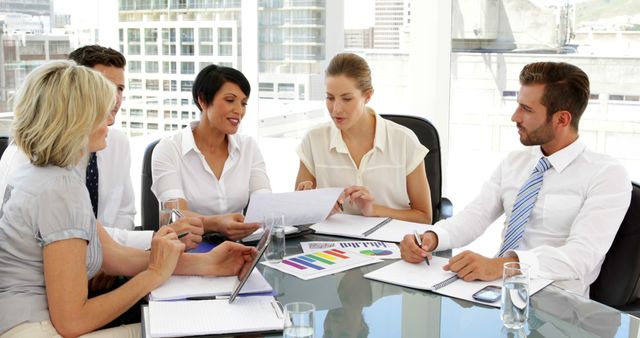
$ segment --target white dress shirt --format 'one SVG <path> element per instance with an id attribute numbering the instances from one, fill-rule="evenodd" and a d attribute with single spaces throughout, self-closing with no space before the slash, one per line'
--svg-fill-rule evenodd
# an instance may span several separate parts
<path id="1" fill-rule="evenodd" d="M 99 172 L 99 185 L 98 220 L 102 223 L 106 230 L 117 243 L 127 246 L 143 249 L 149 248 L 153 231 L 128 231 L 133 229 L 135 213 L 135 200 L 130 175 L 130 149 L 127 137 L 119 129 L 109 128 L 107 140 L 107 148 L 96 153 Z M 6 179 L 17 168 L 29 162 L 27 156 L 19 150 L 15 144 L 11 143 L 4 152 L 0 161 L 0 191 L 4 194 L 6 186 Z M 80 165 L 86 167 L 86 162 Z"/>
<path id="2" fill-rule="evenodd" d="M 630 179 L 624 167 L 609 156 L 587 150 L 585 145 L 579 140 L 548 157 L 552 167 L 545 172 L 542 186 L 526 226 L 519 248 L 506 254 L 517 255 L 519 261 L 531 265 L 533 277 L 552 279 L 561 287 L 588 297 L 590 284 L 598 277 L 603 260 L 615 236 L 630 203 L 631 189 Z M 479 195 L 464 210 L 453 217 L 436 223 L 433 231 L 438 235 L 438 251 L 466 245 L 482 234 L 489 225 L 505 212 L 506 216 L 502 237 L 504 236 L 518 191 L 527 179 L 538 161 L 543 155 L 538 145 L 509 155 L 496 169 L 489 181 L 485 183 Z"/>
<path id="3" fill-rule="evenodd" d="M 298 156 L 309 172 L 315 177 L 317 188 L 336 187 L 342 188 L 354 185 L 365 186 L 374 197 L 377 204 L 396 209 L 410 209 L 410 200 L 407 192 L 406 179 L 409 174 L 414 171 L 428 153 L 428 149 L 421 144 L 416 136 L 410 129 L 383 118 L 376 114 L 376 127 L 373 148 L 362 157 L 359 167 L 356 166 L 342 137 L 341 131 L 331 121 L 308 132 L 297 149 Z M 360 210 L 345 203 L 345 212 L 351 214 L 360 214 Z"/>
<path id="4" fill-rule="evenodd" d="M 130 163 L 131 159 L 129 142 L 127 137 L 120 129 L 109 128 L 106 148 L 97 152 L 97 161 L 99 173 L 99 189 L 98 218 L 105 227 L 113 227 L 130 230 L 133 229 L 136 212 L 135 203 L 135 199 L 130 174 Z"/>
<path id="5" fill-rule="evenodd" d="M 228 143 L 228 157 L 225 162 L 220 179 L 215 176 L 203 155 L 196 145 L 193 135 L 193 130 L 200 122 L 195 120 L 190 126 L 171 136 L 161 140 L 154 149 L 152 156 L 152 171 L 153 183 L 151 189 L 160 201 L 164 201 L 174 198 L 182 198 L 188 202 L 190 210 L 203 215 L 215 215 L 242 212 L 249 200 L 250 194 L 258 192 L 271 192 L 270 183 L 266 171 L 265 163 L 256 141 L 245 135 L 227 135 Z"/>

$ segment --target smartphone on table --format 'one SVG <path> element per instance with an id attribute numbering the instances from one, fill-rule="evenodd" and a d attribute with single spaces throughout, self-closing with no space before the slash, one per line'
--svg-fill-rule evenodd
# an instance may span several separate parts
<path id="1" fill-rule="evenodd" d="M 473 299 L 484 302 L 491 303 L 498 301 L 501 297 L 501 286 L 490 285 L 481 289 L 472 295 Z"/>

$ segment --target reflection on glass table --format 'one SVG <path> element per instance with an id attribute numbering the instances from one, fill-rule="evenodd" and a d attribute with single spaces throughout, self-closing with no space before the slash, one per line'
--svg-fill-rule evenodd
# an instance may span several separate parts
<path id="1" fill-rule="evenodd" d="M 522 330 L 514 331 L 503 328 L 499 309 L 442 296 L 432 293 L 369 280 L 361 276 L 395 261 L 391 260 L 332 275 L 305 281 L 273 269 L 260 265 L 259 268 L 277 293 L 278 299 L 284 304 L 296 301 L 312 302 L 316 307 L 315 324 L 315 337 L 523 337 L 639 337 L 640 319 L 568 292 L 552 285 L 531 297 L 529 320 Z M 310 235 L 287 241 L 287 255 L 301 253 L 299 241 L 345 240 L 327 236 Z"/>

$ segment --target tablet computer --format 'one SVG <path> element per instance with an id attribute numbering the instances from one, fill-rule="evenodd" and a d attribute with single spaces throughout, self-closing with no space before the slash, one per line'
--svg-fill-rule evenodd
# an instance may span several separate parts
<path id="1" fill-rule="evenodd" d="M 249 278 L 252 272 L 263 255 L 270 241 L 270 237 L 271 229 L 266 227 L 256 247 L 257 253 L 251 263 L 250 267 L 243 275 L 239 276 L 229 299 L 229 303 L 232 303 L 238 295 L 246 282 Z"/>

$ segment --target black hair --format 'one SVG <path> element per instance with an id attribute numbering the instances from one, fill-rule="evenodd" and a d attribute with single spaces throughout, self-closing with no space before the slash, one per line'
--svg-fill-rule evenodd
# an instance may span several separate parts
<path id="1" fill-rule="evenodd" d="M 201 99 L 207 104 L 211 104 L 215 95 L 224 83 L 230 82 L 238 85 L 243 93 L 249 98 L 251 88 L 249 82 L 243 74 L 234 68 L 214 65 L 213 64 L 205 67 L 197 75 L 192 87 L 192 93 L 194 102 L 201 112 L 202 108 L 199 103 L 199 99 Z"/>

